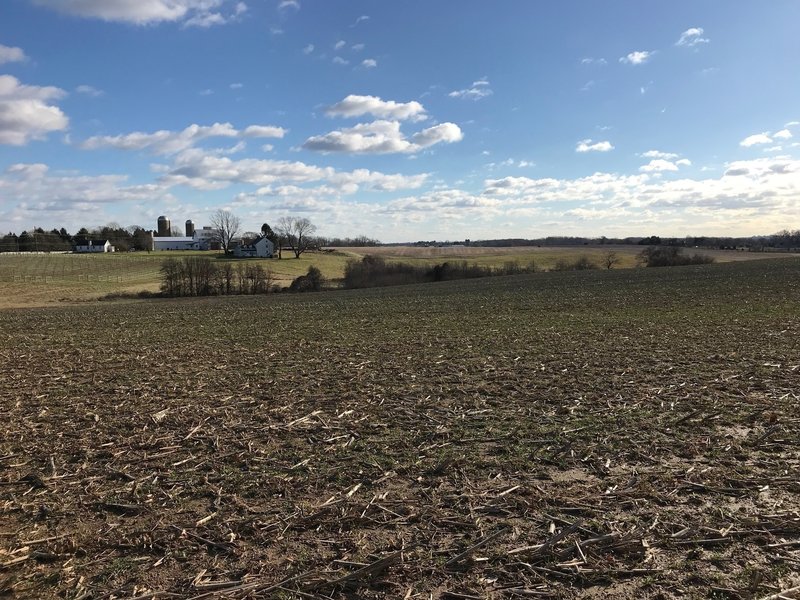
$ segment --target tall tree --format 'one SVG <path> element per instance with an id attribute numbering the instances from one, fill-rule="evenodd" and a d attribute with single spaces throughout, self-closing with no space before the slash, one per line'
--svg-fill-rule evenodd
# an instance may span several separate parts
<path id="1" fill-rule="evenodd" d="M 265 222 L 262 225 L 260 230 L 262 234 L 268 239 L 274 243 L 275 234 L 269 224 Z"/>
<path id="2" fill-rule="evenodd" d="M 301 254 L 310 248 L 313 241 L 312 236 L 316 231 L 316 227 L 308 218 L 287 216 L 279 219 L 276 225 L 276 232 L 285 242 L 291 249 L 295 255 L 295 258 L 299 258 Z"/>
<path id="3" fill-rule="evenodd" d="M 273 243 L 278 252 L 278 258 L 282 260 L 282 243 L 283 241 L 280 235 L 273 230 L 268 223 L 264 222 L 261 227 L 261 232 L 269 241 Z"/>
<path id="4" fill-rule="evenodd" d="M 218 242 L 225 254 L 229 253 L 231 244 L 233 240 L 238 234 L 241 228 L 241 223 L 239 218 L 230 212 L 220 209 L 212 215 L 210 220 L 211 226 L 214 233 L 214 241 Z"/>
<path id="5" fill-rule="evenodd" d="M 152 234 L 140 226 L 132 226 L 128 229 L 132 237 L 132 246 L 135 250 L 142 251 L 151 251 L 153 246 L 152 241 Z"/>
<path id="6" fill-rule="evenodd" d="M 84 227 L 81 227 L 74 238 L 74 243 L 77 245 L 86 245 L 90 235 L 88 230 Z"/>

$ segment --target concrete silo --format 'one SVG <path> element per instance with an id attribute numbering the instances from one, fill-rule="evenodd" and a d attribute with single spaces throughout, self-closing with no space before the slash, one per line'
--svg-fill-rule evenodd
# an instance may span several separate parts
<path id="1" fill-rule="evenodd" d="M 169 237 L 171 234 L 171 223 L 169 219 L 165 216 L 159 216 L 157 220 L 157 237 Z"/>

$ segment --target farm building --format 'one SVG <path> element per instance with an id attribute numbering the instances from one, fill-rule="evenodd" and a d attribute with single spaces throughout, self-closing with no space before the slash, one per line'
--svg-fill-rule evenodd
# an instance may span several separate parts
<path id="1" fill-rule="evenodd" d="M 194 230 L 192 236 L 174 237 L 170 237 L 152 236 L 153 248 L 154 251 L 168 250 L 201 250 L 218 249 L 218 243 L 215 243 L 215 235 L 212 229 L 207 226 L 200 230 Z"/>
<path id="2" fill-rule="evenodd" d="M 274 251 L 274 244 L 264 236 L 262 236 L 250 244 L 245 245 L 243 244 L 236 246 L 233 251 L 234 256 L 240 258 L 254 257 L 265 258 L 272 258 Z"/>
<path id="3" fill-rule="evenodd" d="M 196 229 L 192 225 L 192 237 L 198 241 L 203 249 L 219 250 L 220 247 L 216 232 L 211 226 L 204 226 L 200 229 Z"/>
<path id="4" fill-rule="evenodd" d="M 208 249 L 201 247 L 199 241 L 192 237 L 176 237 L 154 236 L 153 239 L 153 250 L 157 251 L 166 250 L 195 250 Z"/>
<path id="5" fill-rule="evenodd" d="M 107 253 L 115 251 L 115 247 L 111 245 L 108 240 L 86 240 L 84 244 L 76 245 L 74 250 L 78 253 Z"/>
<path id="6" fill-rule="evenodd" d="M 176 250 L 219 250 L 219 243 L 216 238 L 216 232 L 212 227 L 206 226 L 196 230 L 194 223 L 191 219 L 185 222 L 185 236 L 176 236 L 170 235 L 172 230 L 170 218 L 161 215 L 157 221 L 158 229 L 150 232 L 151 240 L 151 250 L 157 251 Z"/>

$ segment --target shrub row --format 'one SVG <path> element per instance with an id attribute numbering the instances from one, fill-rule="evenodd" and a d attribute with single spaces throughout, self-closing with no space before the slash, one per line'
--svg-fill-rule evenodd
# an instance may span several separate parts
<path id="1" fill-rule="evenodd" d="M 648 267 L 655 267 L 678 266 L 709 264 L 715 262 L 712 257 L 696 253 L 692 255 L 688 255 L 683 252 L 681 248 L 669 246 L 652 246 L 645 249 L 639 254 L 638 259 L 640 263 Z"/>
<path id="2" fill-rule="evenodd" d="M 554 265 L 551 270 L 554 271 L 578 271 L 599 269 L 598 265 L 594 263 L 585 255 L 581 255 L 572 261 L 568 261 L 564 259 L 559 259 Z"/>
<path id="3" fill-rule="evenodd" d="M 474 264 L 469 264 L 464 261 L 442 263 L 431 266 L 417 266 L 405 263 L 388 262 L 382 257 L 367 254 L 360 261 L 352 260 L 346 265 L 344 277 L 344 287 L 350 289 L 391 286 L 398 285 L 485 277 L 501 275 L 509 275 L 534 272 L 536 265 L 522 266 L 512 260 L 497 268 L 486 267 Z"/>
<path id="4" fill-rule="evenodd" d="M 260 294 L 276 291 L 273 282 L 272 273 L 259 264 L 241 263 L 235 266 L 229 262 L 217 263 L 206 257 L 185 257 L 181 259 L 169 258 L 163 261 L 161 269 L 161 290 L 163 295 L 171 297 L 252 294 Z"/>

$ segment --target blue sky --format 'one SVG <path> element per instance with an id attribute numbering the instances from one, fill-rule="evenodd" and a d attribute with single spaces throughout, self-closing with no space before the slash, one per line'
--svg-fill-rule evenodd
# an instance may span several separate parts
<path id="1" fill-rule="evenodd" d="M 218 207 L 234 211 L 249 231 L 285 215 L 308 216 L 324 235 L 368 235 L 386 241 L 572 235 L 750 235 L 800 227 L 800 21 L 800 4 L 794 0 L 642 2 L 427 1 L 231 0 L 4 0 L 0 12 L 0 231 L 117 224 L 154 227 L 157 215 L 167 214 L 175 224 L 191 218 L 201 226 Z"/>

